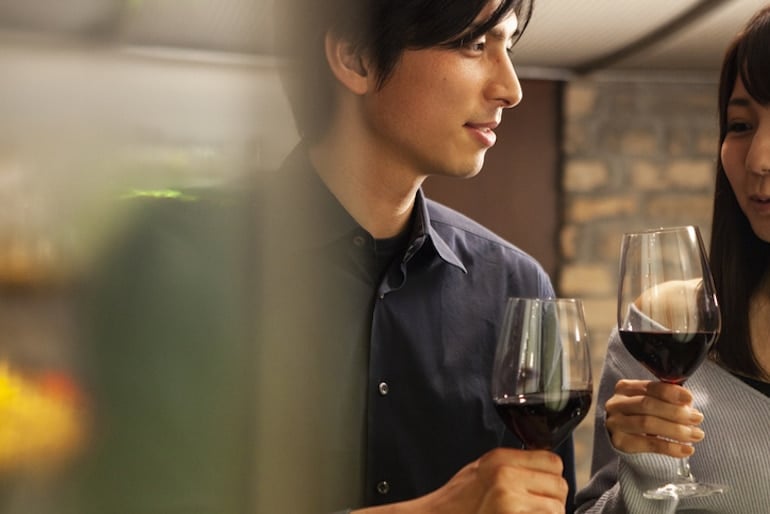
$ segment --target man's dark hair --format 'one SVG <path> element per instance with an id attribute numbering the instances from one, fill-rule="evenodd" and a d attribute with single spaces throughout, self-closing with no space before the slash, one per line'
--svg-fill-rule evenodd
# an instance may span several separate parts
<path id="1" fill-rule="evenodd" d="M 286 58 L 281 64 L 284 85 L 300 135 L 309 140 L 315 140 L 322 134 L 335 107 L 333 95 L 335 80 L 326 62 L 324 47 L 325 34 L 329 31 L 351 43 L 361 54 L 369 57 L 375 65 L 379 87 L 387 81 L 403 52 L 408 49 L 420 49 L 439 46 L 459 47 L 485 33 L 511 12 L 516 12 L 518 19 L 520 36 L 530 19 L 534 0 L 502 0 L 496 10 L 480 24 L 474 24 L 479 14 L 492 0 L 276 0 L 275 55 Z"/>
<path id="2" fill-rule="evenodd" d="M 751 347 L 749 324 L 749 305 L 751 297 L 757 290 L 770 265 L 770 245 L 755 235 L 746 216 L 741 209 L 728 180 L 720 156 L 718 160 L 710 248 L 710 258 L 723 320 L 721 334 L 712 349 L 713 356 L 721 363 L 731 370 L 751 376 L 762 376 L 761 369 Z M 762 105 L 770 105 L 770 6 L 756 13 L 727 49 L 723 62 L 719 88 L 719 146 L 720 150 L 728 132 L 727 108 L 738 75 L 742 81 L 751 97 Z"/>

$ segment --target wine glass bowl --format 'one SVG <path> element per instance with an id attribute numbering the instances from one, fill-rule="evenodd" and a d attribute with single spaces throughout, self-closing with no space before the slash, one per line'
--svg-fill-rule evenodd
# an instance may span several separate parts
<path id="1" fill-rule="evenodd" d="M 721 321 L 714 284 L 700 232 L 694 225 L 650 230 L 624 234 L 621 247 L 617 316 L 619 337 L 630 354 L 660 381 L 682 385 L 697 369 L 706 358 L 711 345 L 719 334 Z M 724 486 L 698 483 L 691 475 L 687 458 L 680 460 L 677 481 L 643 493 L 646 497 L 657 499 L 703 496 L 724 492 Z"/>
<path id="2" fill-rule="evenodd" d="M 504 423 L 528 449 L 554 449 L 565 440 L 586 415 L 591 405 L 592 391 L 591 364 L 588 338 L 581 301 L 577 299 L 555 298 L 542 299 L 528 298 L 508 298 L 495 355 L 492 375 L 491 390 L 494 405 Z"/>

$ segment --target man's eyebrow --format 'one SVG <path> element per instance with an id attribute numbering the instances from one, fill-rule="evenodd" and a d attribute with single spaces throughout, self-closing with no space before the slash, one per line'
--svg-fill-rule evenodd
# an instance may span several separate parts
<path id="1" fill-rule="evenodd" d="M 486 34 L 494 39 L 503 41 L 506 40 L 511 41 L 515 41 L 519 35 L 519 31 L 518 29 L 508 36 L 506 34 L 501 28 L 497 27 L 492 27 Z"/>
<path id="2" fill-rule="evenodd" d="M 496 40 L 503 41 L 509 41 L 514 43 L 518 40 L 521 33 L 518 26 L 516 30 L 511 35 L 506 37 L 505 31 L 499 26 L 494 26 L 481 33 L 480 31 L 487 23 L 487 21 L 476 21 L 467 27 L 460 37 L 457 38 L 456 42 L 466 42 L 473 38 L 477 38 L 483 36 L 489 37 Z"/>

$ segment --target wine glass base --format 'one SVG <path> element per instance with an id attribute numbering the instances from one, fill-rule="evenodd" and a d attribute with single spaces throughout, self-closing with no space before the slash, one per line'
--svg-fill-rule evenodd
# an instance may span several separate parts
<path id="1" fill-rule="evenodd" d="M 694 482 L 680 482 L 667 484 L 656 489 L 649 490 L 643 493 L 644 498 L 662 500 L 695 497 L 701 497 L 724 493 L 726 489 L 726 486 L 714 484 L 709 484 Z"/>

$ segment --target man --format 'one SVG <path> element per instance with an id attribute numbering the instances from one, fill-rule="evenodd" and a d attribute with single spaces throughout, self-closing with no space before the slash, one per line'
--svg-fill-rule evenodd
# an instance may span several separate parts
<path id="1" fill-rule="evenodd" d="M 555 452 L 525 451 L 495 413 L 489 386 L 494 349 L 507 296 L 553 296 L 549 277 L 531 257 L 469 219 L 424 197 L 420 186 L 429 175 L 471 177 L 480 171 L 503 111 L 521 101 L 521 90 L 508 53 L 528 22 L 532 4 L 524 0 L 281 0 L 276 51 L 285 55 L 285 83 L 302 140 L 277 173 L 264 174 L 267 182 L 245 192 L 188 191 L 175 200 L 152 198 L 134 202 L 138 218 L 84 287 L 83 369 L 92 396 L 94 437 L 76 476 L 72 513 L 248 513 L 327 514 L 348 509 L 364 513 L 434 513 L 561 512 L 570 511 L 574 478 L 571 440 Z"/>
<path id="2" fill-rule="evenodd" d="M 265 414 L 258 430 L 258 512 L 277 511 L 296 494 L 325 509 L 351 508 L 360 513 L 422 513 L 563 512 L 574 487 L 572 447 L 569 441 L 557 453 L 516 450 L 520 445 L 505 429 L 494 411 L 488 386 L 493 354 L 505 299 L 510 296 L 554 296 L 549 279 L 535 260 L 469 219 L 424 197 L 420 186 L 429 175 L 472 177 L 480 171 L 504 110 L 518 105 L 523 93 L 508 54 L 529 20 L 532 5 L 526 0 L 402 0 L 398 1 L 340 0 L 328 2 L 278 1 L 277 52 L 287 57 L 283 78 L 302 140 L 276 176 L 270 192 L 273 238 L 267 258 L 270 323 L 280 329 L 263 331 L 263 341 L 292 340 L 290 351 L 269 343 L 261 353 L 260 403 Z M 283 398 L 302 397 L 307 422 L 298 424 L 299 414 L 280 404 L 267 407 L 278 390 Z M 291 329 L 293 319 L 313 319 L 313 338 Z M 286 283 L 302 283 L 303 295 L 284 293 Z M 269 368 L 293 369 L 277 378 Z"/>

